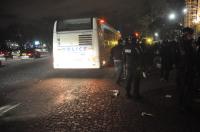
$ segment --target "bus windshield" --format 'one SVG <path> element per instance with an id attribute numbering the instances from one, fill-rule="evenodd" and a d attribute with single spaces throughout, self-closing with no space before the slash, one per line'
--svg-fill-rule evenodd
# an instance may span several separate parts
<path id="1" fill-rule="evenodd" d="M 62 31 L 67 31 L 82 30 L 87 30 L 92 29 L 92 19 L 90 18 L 85 18 L 83 19 L 72 19 L 60 21 L 58 21 L 57 26 L 57 32 Z"/>

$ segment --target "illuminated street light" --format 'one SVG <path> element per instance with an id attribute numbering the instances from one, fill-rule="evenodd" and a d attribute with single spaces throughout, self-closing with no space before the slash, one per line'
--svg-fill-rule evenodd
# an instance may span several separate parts
<path id="1" fill-rule="evenodd" d="M 188 8 L 184 8 L 183 11 L 184 14 L 186 14 L 188 10 L 186 9 Z"/>
<path id="2" fill-rule="evenodd" d="M 159 37 L 159 35 L 156 31 L 154 34 L 155 37 Z"/>
<path id="3" fill-rule="evenodd" d="M 170 19 L 168 20 L 172 20 L 176 19 L 176 14 L 175 13 L 171 13 L 172 14 L 169 14 L 168 18 Z"/>

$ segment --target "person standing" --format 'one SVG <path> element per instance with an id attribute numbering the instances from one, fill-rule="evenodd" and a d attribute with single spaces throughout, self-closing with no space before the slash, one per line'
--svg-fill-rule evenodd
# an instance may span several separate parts
<path id="1" fill-rule="evenodd" d="M 122 78 L 123 68 L 123 63 L 122 59 L 123 57 L 122 52 L 123 54 L 123 46 L 122 42 L 123 42 L 121 38 L 119 41 L 118 39 L 118 44 L 114 47 L 111 49 L 111 59 L 114 63 L 115 70 L 116 76 L 116 83 L 120 85 L 120 83 Z"/>
<path id="2" fill-rule="evenodd" d="M 183 31 L 183 35 L 179 43 L 177 48 L 176 63 L 176 70 L 177 78 L 176 82 L 178 91 L 179 99 L 179 104 L 181 109 L 185 109 L 189 108 L 194 90 L 193 88 L 194 74 L 195 53 L 195 50 L 193 46 L 193 29 L 189 28 L 184 28 Z"/>
<path id="3" fill-rule="evenodd" d="M 127 68 L 127 74 L 126 87 L 125 85 L 126 90 L 126 94 L 127 98 L 131 98 L 134 97 L 135 99 L 139 99 L 141 98 L 139 89 L 140 87 L 140 83 L 142 72 L 141 62 L 142 60 L 141 55 L 141 51 L 137 43 L 137 42 L 136 38 L 131 39 L 133 40 L 127 39 L 128 41 L 125 46 L 124 49 L 124 57 Z M 134 83 L 133 87 L 134 87 L 133 93 L 133 97 L 131 93 L 132 85 L 132 80 Z"/>
<path id="4" fill-rule="evenodd" d="M 162 46 L 160 50 L 161 62 L 161 81 L 165 80 L 166 81 L 168 82 L 169 78 L 169 74 L 171 69 L 172 69 L 172 47 L 171 49 L 172 42 L 167 41 L 169 40 L 164 40 L 162 44 Z"/>
<path id="5" fill-rule="evenodd" d="M 199 36 L 196 44 L 196 60 L 195 58 L 196 62 L 195 60 L 196 64 L 195 62 L 196 65 L 197 77 L 200 78 L 200 38 Z"/>

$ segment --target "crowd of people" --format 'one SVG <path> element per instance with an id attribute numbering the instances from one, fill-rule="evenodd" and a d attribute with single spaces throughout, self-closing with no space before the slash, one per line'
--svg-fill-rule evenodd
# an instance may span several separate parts
<path id="1" fill-rule="evenodd" d="M 200 64 L 200 48 L 199 50 L 200 42 L 200 36 L 196 41 L 194 38 L 194 30 L 190 28 L 184 28 L 182 32 L 183 32 L 181 38 L 177 41 L 172 40 L 172 41 L 167 40 L 163 41 L 163 43 L 160 48 L 161 62 L 162 67 L 161 68 L 161 80 L 166 81 L 168 81 L 171 69 L 175 69 L 176 73 L 176 79 L 177 91 L 179 99 L 179 103 L 180 107 L 184 109 L 188 109 L 189 108 L 191 103 L 199 84 L 197 83 L 200 77 L 200 72 L 199 68 Z"/>
<path id="2" fill-rule="evenodd" d="M 116 83 L 120 85 L 121 80 L 125 77 L 126 81 L 125 85 L 126 93 L 127 98 L 141 99 L 140 90 L 140 82 L 143 77 L 146 77 L 147 72 L 151 71 L 151 68 L 154 64 L 154 59 L 156 55 L 156 50 L 159 53 L 161 66 L 160 71 L 160 80 L 168 82 L 169 80 L 170 71 L 174 70 L 176 74 L 176 80 L 175 80 L 177 88 L 179 103 L 180 107 L 185 109 L 189 107 L 190 105 L 195 91 L 198 87 L 194 80 L 199 80 L 200 76 L 200 36 L 196 41 L 194 38 L 194 33 L 193 29 L 189 28 L 184 28 L 181 37 L 177 40 L 173 40 L 165 39 L 159 44 L 153 47 L 138 42 L 136 37 L 128 38 L 124 40 L 119 40 L 118 45 L 112 48 L 111 53 L 111 59 L 114 63 L 116 74 Z M 133 94 L 130 92 L 133 87 Z"/>

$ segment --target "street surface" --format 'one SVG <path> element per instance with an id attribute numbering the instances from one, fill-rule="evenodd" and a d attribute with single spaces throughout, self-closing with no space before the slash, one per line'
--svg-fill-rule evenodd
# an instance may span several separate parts
<path id="1" fill-rule="evenodd" d="M 23 61 L 10 63 L 0 68 L 0 132 L 73 132 L 200 132 L 200 127 L 199 125 L 200 119 L 198 106 L 194 106 L 194 111 L 192 112 L 183 113 L 178 110 L 177 103 L 177 99 L 175 91 L 174 77 L 171 78 L 170 82 L 159 82 L 159 76 L 156 72 L 149 78 L 142 80 L 141 88 L 143 99 L 139 101 L 131 100 L 125 97 L 124 83 L 120 86 L 116 85 L 113 79 L 114 73 L 113 68 L 109 68 L 94 70 L 54 70 L 52 67 L 52 59 L 46 57 L 41 59 Z M 112 90 L 119 90 L 120 93 L 117 97 Z"/>

